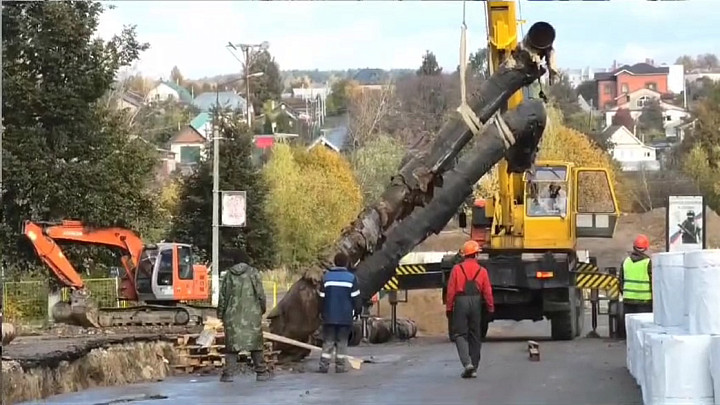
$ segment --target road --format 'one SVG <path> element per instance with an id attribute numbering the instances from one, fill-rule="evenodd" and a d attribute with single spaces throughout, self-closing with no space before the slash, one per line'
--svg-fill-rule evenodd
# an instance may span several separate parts
<path id="1" fill-rule="evenodd" d="M 307 372 L 285 371 L 278 373 L 272 381 L 258 384 L 251 375 L 238 377 L 232 384 L 221 384 L 216 377 L 175 377 L 159 383 L 97 389 L 43 399 L 46 404 L 106 405 L 120 403 L 151 405 L 178 403 L 236 404 L 242 394 L 242 403 L 267 404 L 335 404 L 344 402 L 358 404 L 506 404 L 594 404 L 642 404 L 640 392 L 625 368 L 625 344 L 621 341 L 582 338 L 571 342 L 551 342 L 541 338 L 549 333 L 548 322 L 498 322 L 490 327 L 490 340 L 484 344 L 481 368 L 477 379 L 465 380 L 459 377 L 461 370 L 454 347 L 442 337 L 420 337 L 409 342 L 351 348 L 351 354 L 376 361 L 364 364 L 361 370 L 342 375 L 323 375 L 315 373 L 316 358 L 306 361 Z M 541 362 L 529 362 L 526 350 L 526 341 L 529 337 L 540 341 Z M 602 336 L 608 334 L 602 324 L 599 331 Z"/>

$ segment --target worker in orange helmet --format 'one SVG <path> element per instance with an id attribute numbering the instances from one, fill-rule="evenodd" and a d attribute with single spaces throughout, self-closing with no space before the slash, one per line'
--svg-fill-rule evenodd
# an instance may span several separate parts
<path id="1" fill-rule="evenodd" d="M 635 313 L 652 312 L 652 273 L 651 262 L 648 252 L 650 245 L 648 237 L 642 234 L 637 236 L 633 244 L 633 249 L 627 258 L 623 261 L 620 274 L 620 283 L 623 294 L 623 309 L 625 314 L 630 313 Z"/>
<path id="2" fill-rule="evenodd" d="M 472 240 L 465 243 L 462 250 L 464 260 L 452 268 L 448 283 L 446 301 L 446 310 L 451 320 L 450 324 L 460 360 L 463 366 L 463 371 L 461 375 L 464 378 L 476 378 L 481 355 L 481 342 L 482 308 L 483 302 L 487 306 L 488 314 L 491 318 L 494 313 L 494 303 L 491 284 L 486 269 L 479 264 L 477 256 L 481 249 L 477 242 Z"/>

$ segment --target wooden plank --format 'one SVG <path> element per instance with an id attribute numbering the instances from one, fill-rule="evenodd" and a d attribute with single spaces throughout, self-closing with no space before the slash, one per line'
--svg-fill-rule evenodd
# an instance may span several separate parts
<path id="1" fill-rule="evenodd" d="M 287 344 L 306 349 L 312 352 L 320 352 L 323 350 L 319 347 L 315 346 L 305 343 L 301 342 L 282 336 L 278 335 L 268 332 L 263 332 L 263 337 L 269 340 Z M 346 356 L 350 364 L 353 369 L 360 369 L 364 360 L 356 358 L 352 356 Z"/>

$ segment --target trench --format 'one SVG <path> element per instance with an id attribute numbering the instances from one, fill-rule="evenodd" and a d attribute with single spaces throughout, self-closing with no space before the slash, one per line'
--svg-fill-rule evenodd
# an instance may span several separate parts
<path id="1" fill-rule="evenodd" d="M 172 373 L 171 365 L 175 362 L 175 354 L 172 340 L 158 336 L 149 338 L 104 339 L 86 342 L 72 347 L 68 350 L 55 352 L 41 358 L 16 360 L 2 358 L 2 404 L 13 404 L 26 401 L 36 401 L 55 395 L 85 390 L 96 387 L 115 386 L 144 382 L 162 381 Z"/>

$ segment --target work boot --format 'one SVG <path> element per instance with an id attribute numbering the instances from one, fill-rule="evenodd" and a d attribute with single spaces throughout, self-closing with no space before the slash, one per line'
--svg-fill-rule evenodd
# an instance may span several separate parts
<path id="1" fill-rule="evenodd" d="M 225 363 L 220 379 L 221 382 L 233 382 L 233 377 L 237 372 L 238 368 L 238 364 L 237 353 L 225 353 Z"/>
<path id="2" fill-rule="evenodd" d="M 462 378 L 471 378 L 473 373 L 475 372 L 475 369 L 473 365 L 470 364 L 465 366 L 463 371 L 461 375 Z"/>
<path id="3" fill-rule="evenodd" d="M 335 372 L 339 374 L 340 373 L 346 373 L 347 371 L 346 367 L 343 363 L 343 365 L 336 365 L 335 370 Z"/>
<path id="4" fill-rule="evenodd" d="M 329 363 L 327 363 L 321 362 L 319 366 L 318 371 L 320 373 L 327 374 L 329 370 Z"/>
<path id="5" fill-rule="evenodd" d="M 258 372 L 256 375 L 256 381 L 261 382 L 270 380 L 272 378 L 272 374 L 268 371 L 267 370 L 263 372 Z"/>
<path id="6" fill-rule="evenodd" d="M 472 372 L 470 377 L 473 378 L 477 378 L 477 372 L 476 370 Z"/>

